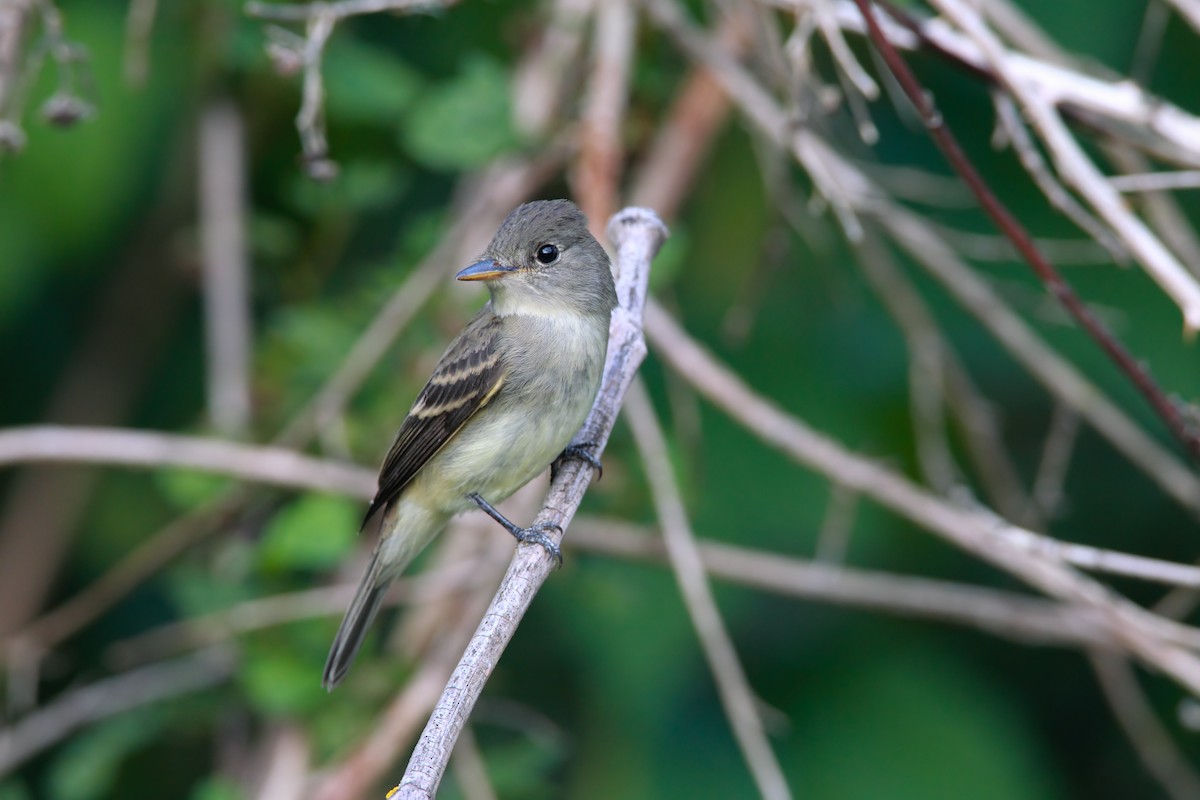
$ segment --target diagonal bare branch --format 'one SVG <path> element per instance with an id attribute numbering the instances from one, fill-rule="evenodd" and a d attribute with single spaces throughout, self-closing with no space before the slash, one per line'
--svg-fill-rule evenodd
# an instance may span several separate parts
<path id="1" fill-rule="evenodd" d="M 519 547 L 503 581 L 428 722 L 393 797 L 433 799 L 456 740 L 498 660 L 553 564 L 543 547 Z M 650 263 L 667 236 L 667 229 L 652 210 L 628 207 L 613 217 L 608 226 L 609 237 L 616 249 L 618 308 L 613 312 L 608 353 L 602 383 L 595 403 L 577 438 L 595 444 L 597 452 L 603 451 L 622 400 L 646 352 L 642 331 L 642 310 L 647 291 Z M 565 529 L 576 512 L 592 476 L 592 468 L 573 461 L 563 465 L 552 484 L 545 503 L 535 522 Z"/>

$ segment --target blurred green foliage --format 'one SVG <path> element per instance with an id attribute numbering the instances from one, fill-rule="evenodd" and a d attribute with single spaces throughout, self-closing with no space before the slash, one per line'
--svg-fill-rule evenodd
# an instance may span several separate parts
<path id="1" fill-rule="evenodd" d="M 439 235 L 457 178 L 499 156 L 538 148 L 515 133 L 509 95 L 512 69 L 544 7 L 537 3 L 464 3 L 433 15 L 368 17 L 338 26 L 325 57 L 328 126 L 340 178 L 322 185 L 303 177 L 293 125 L 300 81 L 275 74 L 263 52 L 264 30 L 232 1 L 161 4 L 152 34 L 148 85 L 133 88 L 122 77 L 126 4 L 61 0 L 68 38 L 87 47 L 98 116 L 69 130 L 50 129 L 34 112 L 55 86 L 50 65 L 31 88 L 25 152 L 0 160 L 0 421 L 7 426 L 41 421 L 84 351 L 97 375 L 122 374 L 131 395 L 105 424 L 204 432 L 204 371 L 195 228 L 196 118 L 213 97 L 232 96 L 245 115 L 249 153 L 255 332 L 254 439 L 271 438 L 335 369 L 361 330 Z M 886 618 L 721 585 L 717 596 L 771 727 L 777 754 L 802 797 L 825 798 L 1133 798 L 1158 792 L 1122 737 L 1081 654 L 1022 647 L 975 632 Z M 755 795 L 673 580 L 662 567 L 572 553 L 546 586 L 492 679 L 473 720 L 490 776 L 501 798 L 749 797 Z M 916 474 L 904 344 L 826 212 L 812 241 L 791 233 L 764 186 L 762 147 L 735 121 L 718 140 L 656 265 L 653 286 L 689 329 L 766 396 L 849 446 Z M 39 756 L 0 783 L 0 800 L 175 797 L 228 800 L 245 796 L 223 767 L 220 742 L 244 746 L 278 720 L 306 726 L 318 761 L 346 753 L 412 668 L 389 660 L 372 637 L 348 683 L 331 696 L 319 689 L 320 666 L 336 620 L 316 620 L 236 636 L 241 664 L 232 684 L 95 724 Z M 57 651 L 40 692 L 47 699 L 112 671 L 111 645 L 138 632 L 275 594 L 327 583 L 356 546 L 360 503 L 321 495 L 277 495 L 263 490 L 264 500 Z M 808 557 L 831 500 L 828 482 L 795 466 L 703 402 L 693 406 L 652 355 L 643 369 L 670 429 L 675 458 L 698 535 Z M 1053 529 L 1061 538 L 1177 559 L 1194 559 L 1196 525 L 1093 433 L 1083 432 L 1067 486 L 1068 503 Z M 148 474 L 97 469 L 49 603 L 70 598 L 162 525 L 224 492 L 227 481 L 179 470 Z M 446 285 L 377 368 L 330 439 L 360 463 L 376 464 L 436 354 L 476 303 L 446 264 Z M 1179 313 L 1139 269 L 1071 268 L 1069 277 L 1170 390 L 1188 400 L 1200 394 L 1195 346 L 1181 341 Z M 964 363 L 1002 414 L 1006 439 L 1027 482 L 1034 473 L 1054 404 L 941 288 L 914 268 L 908 270 Z M 925 55 L 911 59 L 983 172 L 1038 236 L 1078 236 L 1033 189 L 1010 153 L 988 147 L 992 117 L 984 86 Z M 849 563 L 1013 588 L 1008 580 L 877 508 L 859 505 Z M 1091 341 L 1051 310 L 1025 266 L 1006 261 L 979 267 L 1034 327 L 1162 440 L 1161 427 Z M 1117 71 L 1128 69 L 1145 3 L 1071 1 L 1024 5 L 1059 43 Z M 640 31 L 628 128 L 631 161 L 642 155 L 687 65 L 656 32 Z M 653 515 L 628 432 L 619 426 L 584 510 L 652 523 Z M 841 114 L 820 122 L 854 155 L 944 173 L 937 151 L 885 104 L 874 106 L 882 142 L 870 155 Z M 152 329 L 153 355 L 129 368 L 124 341 L 99 327 L 114 285 L 166 287 L 143 301 L 171 311 Z M 1183 107 L 1200 111 L 1200 55 L 1193 32 L 1172 18 L 1152 87 Z M 1149 678 L 1152 702 L 1193 759 L 1200 745 L 1173 722 L 1179 689 Z M 974 208 L 930 211 L 940 221 L 980 233 L 991 230 Z M 808 178 L 779 166 L 803 194 Z M 17 484 L 11 469 L 0 474 L 0 492 Z M 463 797 L 451 773 L 442 796 Z M 569 192 L 562 181 L 544 188 L 545 197 Z"/>

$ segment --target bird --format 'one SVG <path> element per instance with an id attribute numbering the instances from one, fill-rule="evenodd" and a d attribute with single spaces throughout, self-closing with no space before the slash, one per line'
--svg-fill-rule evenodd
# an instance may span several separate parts
<path id="1" fill-rule="evenodd" d="M 543 527 L 520 528 L 494 508 L 559 458 L 580 458 L 600 469 L 590 443 L 571 444 L 592 406 L 600 384 L 608 346 L 610 317 L 617 301 L 609 256 L 588 230 L 586 217 L 571 200 L 539 200 L 518 206 L 505 218 L 481 257 L 455 275 L 458 281 L 482 281 L 491 297 L 446 349 L 400 426 L 379 473 L 377 491 L 364 516 L 362 528 L 378 526 L 379 537 L 369 563 L 333 641 L 323 672 L 322 685 L 329 692 L 343 680 L 363 641 L 390 584 L 457 513 L 480 507 L 521 542 L 539 542 L 559 563 L 562 557 Z"/>

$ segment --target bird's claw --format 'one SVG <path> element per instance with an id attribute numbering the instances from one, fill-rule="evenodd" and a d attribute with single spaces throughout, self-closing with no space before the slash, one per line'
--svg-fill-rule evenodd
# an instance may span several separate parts
<path id="1" fill-rule="evenodd" d="M 603 477 L 603 464 L 591 451 L 598 446 L 598 442 L 590 442 L 574 443 L 570 444 L 565 448 L 552 465 L 552 472 L 556 473 L 562 462 L 573 459 L 586 463 L 595 469 L 597 482 Z"/>
<path id="2" fill-rule="evenodd" d="M 535 523 L 535 524 L 527 528 L 518 528 L 511 533 L 521 544 L 532 543 L 541 545 L 554 561 L 556 568 L 562 566 L 563 560 L 560 547 L 547 535 L 547 531 L 554 530 L 561 536 L 563 532 L 562 527 L 552 522 Z"/>

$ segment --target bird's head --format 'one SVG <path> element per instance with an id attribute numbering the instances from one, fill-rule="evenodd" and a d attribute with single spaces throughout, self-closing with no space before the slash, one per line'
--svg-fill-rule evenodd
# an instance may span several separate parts
<path id="1" fill-rule="evenodd" d="M 608 314 L 617 303 L 608 255 L 588 230 L 586 219 L 575 204 L 566 199 L 524 203 L 508 215 L 480 259 L 456 274 L 457 280 L 486 282 L 493 298 L 493 305 L 497 313 L 528 313 L 543 314 L 569 312 Z"/>

